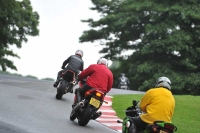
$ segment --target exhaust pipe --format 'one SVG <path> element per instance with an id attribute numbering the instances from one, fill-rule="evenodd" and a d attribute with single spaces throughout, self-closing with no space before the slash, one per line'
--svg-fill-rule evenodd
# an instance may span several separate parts
<path id="1" fill-rule="evenodd" d="M 76 112 L 77 111 L 84 106 L 84 103 L 82 102 L 80 102 L 72 109 Z"/>

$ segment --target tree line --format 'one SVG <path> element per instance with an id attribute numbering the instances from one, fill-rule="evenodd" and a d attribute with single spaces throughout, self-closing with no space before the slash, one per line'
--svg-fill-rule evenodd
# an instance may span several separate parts
<path id="1" fill-rule="evenodd" d="M 8 57 L 11 57 L 20 58 L 15 52 L 11 50 L 11 46 L 14 45 L 18 48 L 22 48 L 22 42 L 26 42 L 28 41 L 27 36 L 35 36 L 39 35 L 39 31 L 38 27 L 39 23 L 39 15 L 38 13 L 33 11 L 30 0 L 22 0 L 18 1 L 14 0 L 1 0 L 0 3 L 0 64 L 1 68 L 0 70 L 5 71 L 9 68 L 15 70 L 17 70 L 17 68 L 14 64 L 12 60 L 8 59 Z"/>
<path id="2" fill-rule="evenodd" d="M 172 81 L 172 92 L 175 94 L 185 94 L 200 95 L 200 62 L 199 64 L 200 56 L 200 10 L 197 9 L 200 5 L 200 1 L 188 0 L 119 0 L 91 0 L 94 6 L 90 8 L 92 11 L 96 11 L 101 15 L 100 19 L 94 20 L 91 18 L 81 21 L 89 24 L 90 28 L 89 30 L 85 30 L 79 39 L 81 43 L 98 41 L 104 48 L 99 52 L 105 55 L 105 57 L 115 62 L 111 67 L 111 69 L 115 76 L 122 72 L 124 72 L 130 80 L 131 86 L 134 90 L 147 91 L 150 87 L 154 87 L 156 79 L 161 76 L 166 76 Z M 133 51 L 131 55 L 127 56 L 120 55 L 129 50 Z M 113 66 L 116 64 L 120 64 L 117 66 Z"/>
<path id="3" fill-rule="evenodd" d="M 85 30 L 79 38 L 80 43 L 89 42 L 100 42 L 98 43 L 104 47 L 98 52 L 103 54 L 105 58 L 112 60 L 114 62 L 110 68 L 114 75 L 114 81 L 116 81 L 121 72 L 126 73 L 126 76 L 130 79 L 132 89 L 141 91 L 145 91 L 152 87 L 154 87 L 156 79 L 161 76 L 166 76 L 172 81 L 172 92 L 175 94 L 183 94 L 200 95 L 200 22 L 200 1 L 190 0 L 108 0 L 91 0 L 94 5 L 89 10 L 99 12 L 100 17 L 97 21 L 92 18 L 86 18 L 81 22 L 86 23 L 90 26 L 90 30 Z M 4 71 L 8 68 L 17 70 L 17 69 L 13 62 L 6 57 L 11 56 L 19 58 L 9 47 L 11 45 L 15 45 L 19 48 L 21 48 L 21 42 L 28 42 L 26 35 L 36 36 L 40 33 L 38 28 L 39 20 L 39 14 L 33 11 L 30 0 L 23 0 L 19 1 L 9 0 L 0 0 L 0 65 L 2 70 Z M 129 51 L 133 52 L 129 55 L 123 55 Z"/>

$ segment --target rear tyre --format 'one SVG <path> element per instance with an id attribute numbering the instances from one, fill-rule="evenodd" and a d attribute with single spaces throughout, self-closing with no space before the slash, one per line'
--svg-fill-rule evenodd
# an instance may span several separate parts
<path id="1" fill-rule="evenodd" d="M 92 107 L 88 105 L 88 106 L 84 112 L 84 113 L 80 119 L 78 119 L 78 122 L 80 126 L 86 126 L 92 117 L 92 116 L 94 113 L 93 108 Z"/>
<path id="2" fill-rule="evenodd" d="M 56 97 L 56 99 L 60 100 L 62 98 L 63 94 L 64 93 L 61 93 L 57 92 Z"/>
<path id="3" fill-rule="evenodd" d="M 59 101 L 62 97 L 64 93 L 62 88 L 63 86 L 63 82 L 61 82 L 58 86 L 57 90 L 56 99 L 59 99 Z"/>

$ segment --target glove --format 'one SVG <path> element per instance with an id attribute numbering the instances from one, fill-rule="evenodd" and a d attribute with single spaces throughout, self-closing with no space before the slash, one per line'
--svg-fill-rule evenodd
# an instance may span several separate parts
<path id="1" fill-rule="evenodd" d="M 140 108 L 140 101 L 137 102 L 137 107 Z"/>
<path id="2" fill-rule="evenodd" d="M 63 67 L 62 65 L 61 69 L 65 69 L 64 65 Z"/>

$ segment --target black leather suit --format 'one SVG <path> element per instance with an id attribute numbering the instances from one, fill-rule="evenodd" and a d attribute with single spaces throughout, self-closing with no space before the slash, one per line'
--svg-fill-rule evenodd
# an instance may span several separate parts
<path id="1" fill-rule="evenodd" d="M 77 78 L 77 74 L 81 71 L 83 71 L 84 66 L 84 62 L 81 57 L 82 56 L 76 55 L 71 55 L 69 58 L 64 61 L 61 68 L 64 70 L 59 71 L 57 76 L 57 80 L 56 80 L 57 82 L 60 78 L 61 73 L 67 70 L 67 69 L 69 70 L 73 70 L 71 71 L 75 72 L 76 75 L 75 75 Z M 68 65 L 67 66 L 67 67 L 64 66 Z"/>

